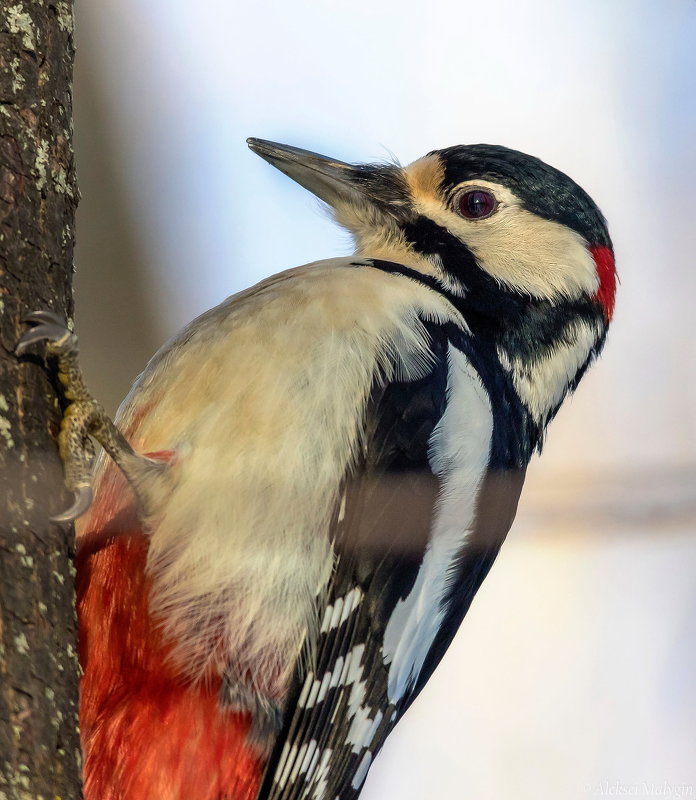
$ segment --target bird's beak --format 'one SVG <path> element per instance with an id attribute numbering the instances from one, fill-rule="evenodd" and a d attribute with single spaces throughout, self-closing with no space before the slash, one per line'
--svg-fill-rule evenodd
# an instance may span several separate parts
<path id="1" fill-rule="evenodd" d="M 392 165 L 353 165 L 299 148 L 255 138 L 248 138 L 247 143 L 251 150 L 335 209 L 345 204 L 358 205 L 372 205 L 387 213 L 394 214 L 408 203 L 408 193 L 400 168 Z"/>

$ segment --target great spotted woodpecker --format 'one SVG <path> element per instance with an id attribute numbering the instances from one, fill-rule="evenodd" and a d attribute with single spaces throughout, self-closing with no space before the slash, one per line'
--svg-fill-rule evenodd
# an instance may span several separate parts
<path id="1" fill-rule="evenodd" d="M 76 341 L 49 314 L 38 313 L 20 348 L 47 338 L 72 401 L 60 441 L 71 485 L 80 495 L 66 519 L 82 511 L 89 499 L 81 442 L 89 432 L 103 442 L 130 482 L 133 493 L 104 457 L 98 467 L 93 505 L 79 534 L 78 595 L 83 670 L 81 719 L 87 800 L 350 800 L 358 797 L 375 754 L 440 662 L 511 526 L 530 456 L 541 447 L 546 426 L 602 347 L 614 307 L 615 275 L 612 247 L 605 221 L 591 198 L 567 176 L 537 159 L 497 145 L 459 146 L 433 152 L 408 166 L 347 164 L 292 147 L 250 138 L 250 149 L 317 195 L 355 239 L 355 256 L 321 261 L 276 275 L 231 298 L 194 321 L 152 359 L 121 407 L 115 428 L 83 388 L 76 362 Z"/>

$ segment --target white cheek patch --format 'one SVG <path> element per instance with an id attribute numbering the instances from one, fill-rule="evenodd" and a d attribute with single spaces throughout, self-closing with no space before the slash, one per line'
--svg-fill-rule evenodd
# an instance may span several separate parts
<path id="1" fill-rule="evenodd" d="M 479 220 L 464 219 L 435 198 L 419 198 L 416 209 L 461 240 L 474 254 L 480 267 L 502 284 L 513 290 L 540 298 L 551 299 L 565 298 L 574 299 L 584 294 L 594 294 L 599 287 L 595 263 L 583 237 L 562 224 L 540 217 L 522 207 L 517 197 L 507 187 L 487 181 L 477 180 L 461 184 L 461 188 L 471 187 L 489 189 L 498 201 L 498 209 L 490 217 Z"/>
<path id="2" fill-rule="evenodd" d="M 539 359 L 532 361 L 509 357 L 504 350 L 499 349 L 498 353 L 502 366 L 510 371 L 516 391 L 536 421 L 543 426 L 546 422 L 549 413 L 559 405 L 567 391 L 570 382 L 587 359 L 600 334 L 597 326 L 580 321 L 568 325 L 565 334 L 551 351 Z"/>

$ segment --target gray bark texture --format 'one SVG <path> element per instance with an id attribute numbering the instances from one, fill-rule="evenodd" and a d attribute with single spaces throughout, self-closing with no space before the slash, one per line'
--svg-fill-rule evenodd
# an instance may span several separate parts
<path id="1" fill-rule="evenodd" d="M 72 280 L 74 217 L 78 198 L 72 148 L 72 102 L 73 30 L 72 0 L 0 0 L 0 800 L 74 800 L 81 796 L 79 739 L 77 722 L 78 668 L 74 604 L 73 529 L 50 524 L 49 517 L 71 503 L 62 487 L 62 471 L 54 440 L 62 414 L 53 365 L 43 361 L 40 347 L 19 361 L 13 349 L 24 328 L 20 320 L 31 310 L 50 309 L 69 319 L 72 314 Z"/>

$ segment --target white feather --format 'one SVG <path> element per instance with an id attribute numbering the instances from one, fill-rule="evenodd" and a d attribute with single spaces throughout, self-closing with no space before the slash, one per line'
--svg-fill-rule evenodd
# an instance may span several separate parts
<path id="1" fill-rule="evenodd" d="M 553 349 L 533 360 L 510 358 L 505 351 L 499 348 L 498 353 L 502 366 L 511 373 L 515 389 L 533 417 L 539 424 L 545 424 L 549 414 L 561 402 L 578 370 L 585 362 L 600 336 L 599 323 L 589 324 L 581 319 L 569 323 Z"/>
<path id="2" fill-rule="evenodd" d="M 364 753 L 364 754 L 353 778 L 352 783 L 352 787 L 357 790 L 361 787 L 366 777 L 372 762 L 372 754 L 368 751 Z"/>

